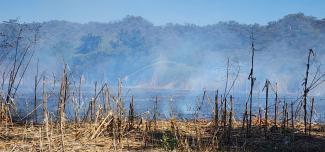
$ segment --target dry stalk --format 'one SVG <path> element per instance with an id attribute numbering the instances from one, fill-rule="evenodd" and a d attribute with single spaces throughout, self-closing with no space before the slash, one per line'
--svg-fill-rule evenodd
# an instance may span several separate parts
<path id="1" fill-rule="evenodd" d="M 295 129 L 294 122 L 295 119 L 294 114 L 294 108 L 293 107 L 294 103 L 292 101 L 291 106 L 291 126 L 293 130 Z"/>
<path id="2" fill-rule="evenodd" d="M 49 120 L 48 116 L 47 103 L 47 95 L 45 91 L 45 77 L 43 77 L 43 108 L 44 120 L 46 135 L 46 137 L 48 141 L 48 146 L 50 152 L 51 150 L 51 140 L 49 136 Z"/>
<path id="3" fill-rule="evenodd" d="M 233 98 L 234 97 L 230 96 L 230 103 L 231 107 L 229 115 L 229 124 L 228 128 L 229 126 L 228 133 L 228 144 L 230 141 L 233 126 L 232 125 L 233 111 Z"/>
<path id="4" fill-rule="evenodd" d="M 219 111 L 218 98 L 218 90 L 217 90 L 215 98 L 215 114 L 214 112 L 215 124 L 216 128 L 218 128 L 219 115 Z"/>
<path id="5" fill-rule="evenodd" d="M 110 110 L 111 110 L 110 103 L 110 94 L 108 86 L 106 84 L 104 92 L 105 102 L 105 106 L 106 110 L 105 108 L 107 115 Z"/>
<path id="6" fill-rule="evenodd" d="M 154 129 L 156 132 L 158 125 L 157 127 L 158 113 L 158 97 L 157 95 L 155 99 L 154 112 L 153 118 L 154 122 Z"/>
<path id="7" fill-rule="evenodd" d="M 313 112 L 314 106 L 314 97 L 312 97 L 310 101 L 311 103 L 310 111 L 310 115 L 309 122 L 310 120 L 309 125 L 309 135 L 311 135 L 312 125 Z"/>
<path id="8" fill-rule="evenodd" d="M 68 82 L 67 69 L 67 65 L 65 65 L 63 74 L 61 82 L 60 95 L 59 105 L 60 123 L 61 142 L 61 148 L 63 152 L 64 150 L 64 135 L 65 117 L 65 103 L 67 99 L 68 87 Z"/>
<path id="9" fill-rule="evenodd" d="M 309 50 L 309 51 L 307 63 L 306 74 L 305 76 L 303 85 L 304 85 L 303 101 L 304 117 L 304 131 L 306 135 L 307 133 L 307 97 L 310 89 L 307 86 L 309 73 L 310 63 L 310 58 L 312 54 L 314 57 L 314 53 L 312 49 Z"/>
<path id="10" fill-rule="evenodd" d="M 275 98 L 274 111 L 274 125 L 276 129 L 277 127 L 277 110 L 278 96 L 278 86 L 276 82 L 275 89 L 276 87 L 275 91 L 276 90 L 275 94 Z"/>
<path id="11" fill-rule="evenodd" d="M 112 118 L 107 122 L 106 122 L 108 119 L 109 118 L 113 115 L 111 114 L 113 113 L 109 112 L 106 117 L 105 117 L 97 128 L 92 135 L 90 139 L 93 139 L 99 136 L 102 131 L 101 130 L 105 129 L 113 120 L 113 118 Z"/>
<path id="12" fill-rule="evenodd" d="M 263 90 L 266 89 L 266 98 L 265 102 L 266 100 L 265 105 L 265 119 L 264 130 L 265 136 L 267 139 L 268 124 L 268 97 L 269 89 L 270 81 L 268 80 L 265 81 L 265 85 L 263 89 Z"/>
<path id="13" fill-rule="evenodd" d="M 130 104 L 129 109 L 129 116 L 128 125 L 128 129 L 129 131 L 134 128 L 134 120 L 135 116 L 134 111 L 134 98 L 132 95 Z"/>

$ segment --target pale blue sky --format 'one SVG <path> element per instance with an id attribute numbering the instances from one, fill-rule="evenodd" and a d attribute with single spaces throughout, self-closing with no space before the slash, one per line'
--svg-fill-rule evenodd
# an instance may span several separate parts
<path id="1" fill-rule="evenodd" d="M 225 21 L 234 20 L 243 23 L 254 23 L 265 24 L 270 21 L 276 20 L 288 14 L 301 12 L 307 15 L 311 15 L 320 18 L 325 18 L 325 0 L 114 0 L 28 0 L 0 0 L 0 20 L 2 21 L 18 17 L 23 22 L 56 20 L 64 20 L 83 23 L 91 21 L 106 22 L 119 20 L 128 15 L 142 16 L 156 25 L 161 25 L 169 22 L 176 23 L 190 23 L 202 25 L 217 23 L 219 21 Z"/>

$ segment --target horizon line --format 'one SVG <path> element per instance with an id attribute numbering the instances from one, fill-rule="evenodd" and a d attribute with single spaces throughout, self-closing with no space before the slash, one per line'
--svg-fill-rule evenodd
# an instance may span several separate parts
<path id="1" fill-rule="evenodd" d="M 210 26 L 225 23 L 236 23 L 241 25 L 245 25 L 249 26 L 254 25 L 266 26 L 271 24 L 273 22 L 277 22 L 287 17 L 292 16 L 297 16 L 299 15 L 308 18 L 312 18 L 319 21 L 325 21 L 325 16 L 324 18 L 318 17 L 311 15 L 307 15 L 301 12 L 296 12 L 298 13 L 291 13 L 283 16 L 277 19 L 268 21 L 267 23 L 256 23 L 258 22 L 252 23 L 245 23 L 234 20 L 221 20 L 217 21 L 214 23 L 205 24 L 185 23 L 179 23 L 167 22 L 164 24 L 156 24 L 142 16 L 138 15 L 126 15 L 123 17 L 119 19 L 112 20 L 106 21 L 89 21 L 83 22 L 73 21 L 62 19 L 53 19 L 41 21 L 24 21 L 21 17 L 17 17 L 13 19 L 2 20 L 2 22 L 14 20 L 12 21 L 18 21 L 25 24 L 40 23 L 42 23 L 41 24 L 55 21 L 60 22 L 68 22 L 74 24 L 79 24 L 83 25 L 96 23 L 99 24 L 112 24 L 120 22 L 124 22 L 122 21 L 129 18 L 139 18 L 149 23 L 153 26 L 159 26 L 178 25 L 182 25 L 180 26 L 188 25 L 192 25 L 202 27 L 206 26 Z"/>

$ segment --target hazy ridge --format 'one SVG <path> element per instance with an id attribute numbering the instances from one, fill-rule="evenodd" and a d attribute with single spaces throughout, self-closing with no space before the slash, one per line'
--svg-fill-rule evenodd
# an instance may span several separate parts
<path id="1" fill-rule="evenodd" d="M 230 58 L 232 73 L 236 72 L 237 66 L 240 65 L 240 73 L 238 82 L 234 89 L 235 92 L 245 92 L 248 87 L 248 78 L 250 63 L 250 33 L 253 26 L 257 51 L 255 55 L 256 65 L 255 71 L 257 79 L 257 89 L 260 90 L 266 78 L 273 82 L 278 82 L 280 86 L 280 92 L 287 93 L 296 93 L 300 87 L 304 74 L 308 48 L 314 48 L 318 56 L 314 64 L 322 64 L 322 60 L 325 59 L 325 19 L 319 19 L 299 13 L 286 16 L 265 26 L 240 24 L 234 21 L 222 22 L 205 26 L 170 24 L 163 26 L 156 26 L 141 17 L 128 16 L 119 21 L 104 23 L 93 22 L 85 24 L 74 23 L 66 21 L 51 21 L 41 23 L 40 39 L 37 49 L 37 57 L 40 63 L 40 68 L 50 76 L 52 72 L 57 73 L 62 72 L 63 62 L 67 63 L 75 78 L 83 74 L 88 81 L 107 81 L 114 86 L 118 78 L 122 79 L 125 86 L 134 87 L 176 89 L 200 89 L 205 88 L 212 89 L 223 88 L 225 83 L 225 73 L 227 57 Z M 321 88 L 314 91 L 314 95 L 324 95 Z M 34 68 L 28 72 L 32 78 Z M 1 30 L 4 25 L 0 25 Z"/>

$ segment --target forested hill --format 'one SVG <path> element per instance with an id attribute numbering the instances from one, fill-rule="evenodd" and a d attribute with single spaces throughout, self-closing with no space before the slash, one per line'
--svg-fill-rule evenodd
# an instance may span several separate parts
<path id="1" fill-rule="evenodd" d="M 106 80 L 114 84 L 118 78 L 122 79 L 125 85 L 136 87 L 159 88 L 196 89 L 208 88 L 213 89 L 224 86 L 225 81 L 227 58 L 230 58 L 231 74 L 235 74 L 239 65 L 240 71 L 238 82 L 235 87 L 236 91 L 246 91 L 248 82 L 247 78 L 249 73 L 251 50 L 251 43 L 250 36 L 253 28 L 256 49 L 255 58 L 255 73 L 257 80 L 256 84 L 261 87 L 266 79 L 280 84 L 281 91 L 289 93 L 296 92 L 301 85 L 304 76 L 306 59 L 309 47 L 316 51 L 316 60 L 314 64 L 321 64 L 325 58 L 325 19 L 319 19 L 299 13 L 288 15 L 276 21 L 272 21 L 265 25 L 247 25 L 238 23 L 234 21 L 224 22 L 217 22 L 213 25 L 199 26 L 191 24 L 169 24 L 162 26 L 154 25 L 142 17 L 128 16 L 119 21 L 104 23 L 93 22 L 82 24 L 65 21 L 50 21 L 41 23 L 40 40 L 37 46 L 37 56 L 40 63 L 40 69 L 45 70 L 49 73 L 62 71 L 63 63 L 66 62 L 75 76 L 83 75 L 90 80 Z"/>

